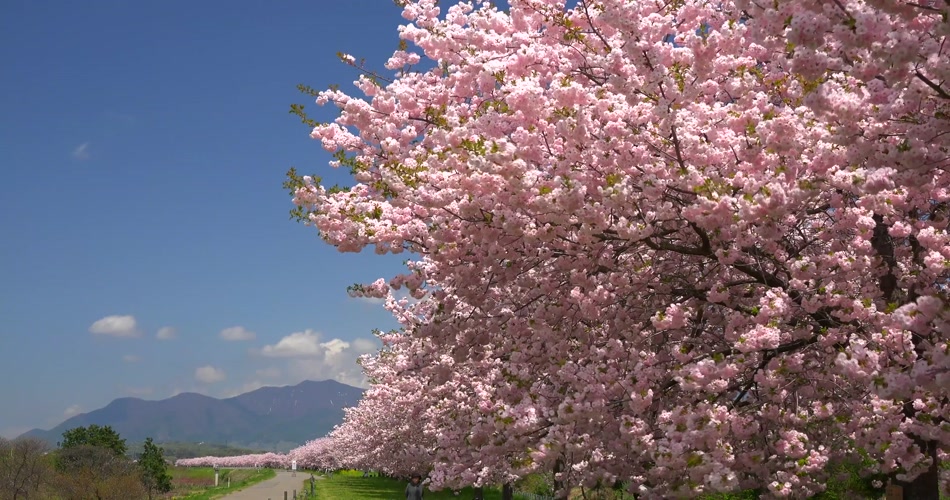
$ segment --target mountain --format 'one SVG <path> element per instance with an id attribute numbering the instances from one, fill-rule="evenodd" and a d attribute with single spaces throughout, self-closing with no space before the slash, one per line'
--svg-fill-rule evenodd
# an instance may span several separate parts
<path id="1" fill-rule="evenodd" d="M 324 435 L 343 420 L 343 409 L 358 404 L 364 390 L 331 380 L 320 381 L 305 381 L 294 386 L 265 387 L 227 399 L 218 399 L 194 393 L 184 393 L 159 401 L 149 401 L 136 398 L 121 398 L 113 401 L 103 408 L 72 417 L 50 430 L 34 429 L 22 435 L 42 439 L 52 444 L 60 440 L 64 430 L 92 424 L 109 425 L 130 443 L 139 442 L 150 436 L 157 442 L 206 442 L 245 448 L 273 451 L 286 451 L 307 441 Z"/>

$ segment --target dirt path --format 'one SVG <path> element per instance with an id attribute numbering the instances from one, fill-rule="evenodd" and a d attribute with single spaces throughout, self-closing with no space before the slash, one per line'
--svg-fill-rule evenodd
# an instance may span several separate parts
<path id="1" fill-rule="evenodd" d="M 304 472 L 298 472 L 295 478 L 291 471 L 276 471 L 276 477 L 256 484 L 238 492 L 230 494 L 222 498 L 222 500 L 284 500 L 284 492 L 288 493 L 286 499 L 292 500 L 294 490 L 297 490 L 298 500 L 304 496 L 303 485 L 304 480 L 308 480 L 311 474 Z"/>

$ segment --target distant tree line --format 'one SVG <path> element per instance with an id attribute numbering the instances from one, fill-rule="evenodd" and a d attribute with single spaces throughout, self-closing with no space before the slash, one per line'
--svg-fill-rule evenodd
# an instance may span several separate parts
<path id="1" fill-rule="evenodd" d="M 66 430 L 56 450 L 50 450 L 46 443 L 36 438 L 0 439 L 0 500 L 13 500 L 47 498 L 58 498 L 64 500 L 121 500 L 143 498 L 151 499 L 157 495 L 171 490 L 171 480 L 163 454 L 163 449 L 147 439 L 137 460 L 127 455 L 126 440 L 109 426 L 92 425 Z"/>
<path id="2" fill-rule="evenodd" d="M 261 452 L 261 450 L 234 447 L 220 444 L 208 443 L 168 442 L 163 442 L 162 447 L 164 451 L 163 456 L 170 463 L 174 463 L 176 459 L 183 459 L 208 456 L 216 456 L 221 457 L 247 455 Z M 130 444 L 129 448 L 131 453 L 136 456 L 143 452 L 143 443 L 137 444 Z"/>

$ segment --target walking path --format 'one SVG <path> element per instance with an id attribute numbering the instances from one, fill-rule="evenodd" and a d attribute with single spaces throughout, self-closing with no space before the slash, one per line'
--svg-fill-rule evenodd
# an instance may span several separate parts
<path id="1" fill-rule="evenodd" d="M 285 490 L 287 493 L 287 499 L 292 500 L 294 490 L 297 490 L 298 500 L 304 496 L 303 486 L 305 480 L 309 479 L 310 473 L 299 471 L 294 478 L 292 471 L 277 470 L 276 477 L 256 484 L 240 491 L 223 497 L 222 500 L 283 500 Z"/>

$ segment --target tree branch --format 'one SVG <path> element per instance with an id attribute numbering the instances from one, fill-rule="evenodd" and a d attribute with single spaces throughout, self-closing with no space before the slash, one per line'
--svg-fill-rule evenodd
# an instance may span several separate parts
<path id="1" fill-rule="evenodd" d="M 928 86 L 936 92 L 938 96 L 944 99 L 950 99 L 950 94 L 939 85 L 935 83 L 926 77 L 919 69 L 915 71 L 916 76 Z"/>

